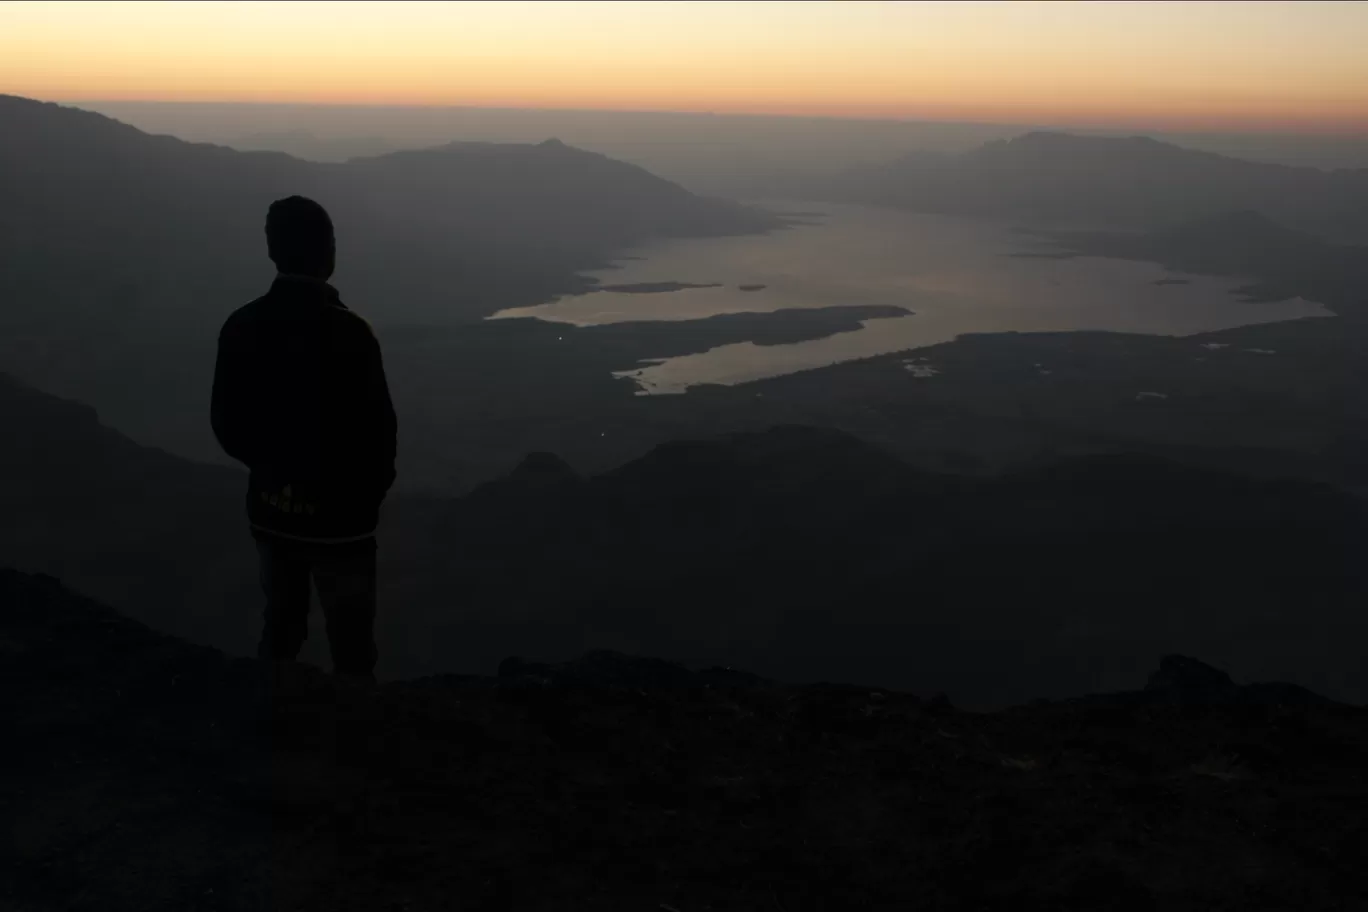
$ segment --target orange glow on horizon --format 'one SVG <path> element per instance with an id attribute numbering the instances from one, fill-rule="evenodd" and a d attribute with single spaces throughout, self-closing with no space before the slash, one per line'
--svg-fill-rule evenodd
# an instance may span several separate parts
<path id="1" fill-rule="evenodd" d="M 0 3 L 0 92 L 65 102 L 138 100 L 671 111 L 1201 130 L 1368 133 L 1368 56 L 1359 47 L 1368 30 L 1368 4 L 1194 3 L 1187 4 L 881 3 L 572 3 Z"/>

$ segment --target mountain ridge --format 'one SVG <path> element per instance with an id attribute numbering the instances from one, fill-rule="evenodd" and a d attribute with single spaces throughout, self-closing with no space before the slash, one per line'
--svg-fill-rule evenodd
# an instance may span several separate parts
<path id="1" fill-rule="evenodd" d="M 1039 131 L 991 142 L 964 153 L 931 155 L 916 153 L 885 163 L 851 170 L 828 186 L 829 198 L 896 206 L 932 212 L 1023 219 L 1037 224 L 1074 222 L 1083 227 L 1115 227 L 1124 224 L 1150 228 L 1230 210 L 1255 209 L 1275 220 L 1315 234 L 1361 240 L 1368 237 L 1368 169 L 1320 169 L 1249 161 L 1216 153 L 1190 149 L 1146 137 L 1106 137 Z"/>
<path id="2" fill-rule="evenodd" d="M 608 268 L 625 247 L 666 236 L 707 236 L 779 229 L 784 219 L 727 201 L 705 199 L 627 163 L 551 144 L 489 146 L 486 154 L 425 152 L 346 163 L 313 163 L 278 153 L 252 153 L 149 134 L 92 112 L 7 95 L 0 104 L 0 269 L 7 304 L 0 311 L 0 368 L 47 390 L 92 403 L 130 435 L 202 460 L 222 459 L 205 423 L 217 332 L 231 311 L 262 295 L 274 276 L 262 234 L 266 210 L 275 199 L 297 194 L 317 198 L 333 216 L 339 248 L 335 283 L 344 301 L 372 322 L 393 362 L 421 362 L 422 350 L 398 352 L 388 345 L 388 327 L 420 325 L 433 332 L 461 327 L 477 338 L 490 374 L 505 360 L 537 361 L 557 339 L 526 325 L 487 327 L 484 317 L 595 287 L 585 271 Z M 650 353 L 624 339 L 619 362 L 587 369 L 575 382 L 593 395 L 616 389 L 609 370 L 630 367 Z M 514 380 L 497 392 L 508 411 L 537 411 Z M 446 457 L 431 431 L 407 452 Z M 697 337 L 733 339 L 736 331 L 704 327 Z M 392 371 L 400 410 L 407 410 L 401 371 Z M 603 359 L 603 346 L 590 345 L 585 360 Z"/>
<path id="3" fill-rule="evenodd" d="M 196 268 L 204 294 L 217 300 L 219 281 L 229 300 L 248 299 L 245 285 L 261 273 L 260 234 L 266 206 L 275 198 L 295 193 L 316 196 L 333 214 L 344 254 L 340 264 L 350 286 L 383 288 L 396 320 L 403 305 L 419 312 L 443 300 L 447 318 L 470 318 L 472 307 L 486 314 L 501 309 L 500 302 L 536 303 L 548 269 L 572 285 L 575 271 L 599 265 L 620 246 L 656 236 L 759 231 L 779 226 L 779 219 L 734 203 L 707 200 L 638 167 L 561 144 L 486 144 L 480 156 L 459 145 L 393 153 L 339 163 L 316 163 L 273 152 L 249 152 L 146 133 L 101 114 L 12 96 L 0 96 L 0 124 L 7 136 L 0 163 L 10 177 L 0 192 L 0 240 L 6 244 L 0 266 L 17 283 L 16 298 L 63 302 L 64 284 L 44 284 L 46 259 L 79 247 L 85 282 L 146 284 L 157 269 L 181 279 L 179 266 Z M 465 269 L 467 290 L 409 288 L 400 277 L 454 259 Z M 501 260 L 521 255 L 522 270 L 499 273 L 504 287 L 496 296 L 480 277 Z M 70 201 L 56 220 L 46 206 L 58 188 Z M 515 219 L 520 245 L 497 228 L 500 213 Z M 395 192 L 421 178 L 429 183 L 422 198 Z M 485 200 L 499 196 L 507 211 L 493 212 Z M 462 167 L 481 167 L 465 179 Z M 509 172 L 519 161 L 530 166 Z M 195 301 L 192 314 L 207 306 Z"/>
<path id="4" fill-rule="evenodd" d="M 949 689 L 970 708 L 1112 687 L 1168 651 L 1206 654 L 1245 676 L 1292 677 L 1343 700 L 1368 693 L 1351 655 L 1363 629 L 1357 605 L 1366 596 L 1353 551 L 1364 522 L 1361 504 L 1327 485 L 1253 479 L 1136 456 L 1065 460 L 987 479 L 926 473 L 839 431 L 783 425 L 762 431 L 671 443 L 612 472 L 586 477 L 549 454 L 459 500 L 398 494 L 387 504 L 380 545 L 382 676 L 412 676 L 492 661 L 515 645 L 542 654 L 604 647 L 751 667 L 780 680 L 854 673 L 906 690 Z M 243 473 L 150 451 L 97 424 L 95 414 L 9 382 L 0 386 L 0 417 L 25 445 L 0 454 L 0 563 L 55 576 L 168 632 L 245 655 L 254 648 L 259 597 L 242 511 Z M 1304 601 L 1308 573 L 1318 579 L 1315 602 Z M 323 649 L 315 636 L 305 657 Z"/>

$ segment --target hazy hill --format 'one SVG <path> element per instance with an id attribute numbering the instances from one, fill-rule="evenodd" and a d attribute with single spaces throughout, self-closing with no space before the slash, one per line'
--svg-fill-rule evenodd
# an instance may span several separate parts
<path id="1" fill-rule="evenodd" d="M 1071 222 L 1087 227 L 1153 226 L 1235 210 L 1255 210 L 1290 226 L 1331 236 L 1368 237 L 1368 170 L 1324 170 L 1252 162 L 1172 145 L 1145 137 L 1118 138 L 1037 132 L 987 144 L 961 154 L 916 153 L 887 164 L 854 169 L 834 181 L 829 191 L 833 197 L 938 212 L 1002 217 L 1040 222 Z"/>
<path id="2" fill-rule="evenodd" d="M 1368 246 L 1333 244 L 1313 235 L 1278 224 L 1259 211 L 1245 210 L 1215 213 L 1145 232 L 1046 231 L 1038 233 L 1073 254 L 1154 261 L 1175 272 L 1243 277 L 1254 282 L 1241 290 L 1251 298 L 1274 301 L 1298 296 L 1324 302 L 1342 318 L 1361 319 L 1368 304 Z"/>
<path id="3" fill-rule="evenodd" d="M 1045 124 L 981 124 L 763 116 L 713 113 L 364 106 L 288 104 L 104 101 L 86 99 L 76 103 L 148 130 L 247 149 L 272 149 L 324 161 L 340 161 L 353 156 L 437 145 L 455 138 L 503 142 L 536 142 L 550 136 L 639 165 L 697 191 L 751 199 L 774 198 L 833 170 L 889 160 L 912 148 L 962 152 L 986 141 L 1051 127 Z M 1368 166 L 1368 135 L 1150 133 L 1161 140 L 1245 159 L 1328 168 Z M 1122 136 L 1113 131 L 1073 131 Z"/>
<path id="4" fill-rule="evenodd" d="M 339 269 L 335 280 L 346 300 L 380 328 L 392 325 L 463 326 L 506 307 L 530 305 L 589 285 L 578 273 L 602 265 L 625 245 L 664 235 L 704 235 L 774 228 L 776 218 L 729 202 L 702 199 L 639 168 L 551 141 L 538 144 L 459 145 L 332 164 L 301 161 L 277 152 L 245 152 L 145 133 L 96 113 L 0 95 L 0 368 L 61 395 L 96 404 L 117 425 L 139 438 L 205 459 L 217 454 L 205 423 L 217 331 L 229 312 L 264 292 L 275 271 L 266 257 L 263 226 L 271 200 L 296 193 L 314 196 L 330 209 L 338 229 Z M 433 404 L 402 400 L 401 413 Z"/>
<path id="5" fill-rule="evenodd" d="M 508 659 L 478 675 L 450 675 L 362 690 L 305 668 L 272 669 L 163 636 L 47 580 L 0 569 L 0 710 L 7 742 L 0 764 L 0 894 L 11 908 L 30 910 L 198 910 L 552 909 L 790 910 L 902 908 L 1023 910 L 1355 909 L 1368 903 L 1364 709 L 1334 704 L 1292 684 L 1237 685 L 1223 671 L 1182 656 L 1157 657 L 1115 693 L 982 715 L 854 679 L 845 684 L 784 685 L 735 668 L 688 669 L 656 659 L 598 650 L 555 665 Z"/>
<path id="6" fill-rule="evenodd" d="M 436 211 L 471 230 L 471 238 L 454 238 L 459 241 L 487 239 L 509 243 L 519 240 L 570 245 L 629 243 L 645 237 L 749 230 L 769 224 L 758 212 L 736 205 L 699 197 L 638 167 L 552 139 L 535 144 L 453 143 L 442 146 L 349 160 L 340 170 L 367 191 L 380 196 L 403 212 L 422 211 L 424 201 L 448 200 L 453 208 Z"/>
<path id="7" fill-rule="evenodd" d="M 344 218 L 362 232 L 346 244 L 348 285 L 359 298 L 385 302 L 383 320 L 473 318 L 493 313 L 514 297 L 538 301 L 585 286 L 576 271 L 603 264 L 614 251 L 653 237 L 740 233 L 776 227 L 775 218 L 730 202 L 701 198 L 636 166 L 571 147 L 554 139 L 535 144 L 456 143 L 431 149 L 398 152 L 331 165 L 318 165 L 328 179 L 326 195 L 339 201 L 334 219 Z M 419 312 L 420 302 L 432 302 Z"/>
<path id="8" fill-rule="evenodd" d="M 1167 651 L 1203 655 L 1244 677 L 1293 679 L 1335 697 L 1360 701 L 1368 694 L 1359 648 L 1368 629 L 1361 605 L 1368 596 L 1358 557 L 1363 521 L 1359 505 L 1324 485 L 1253 480 L 1141 458 L 1073 460 L 993 479 L 927 474 L 841 433 L 794 427 L 665 446 L 613 472 L 585 479 L 551 455 L 536 457 L 506 478 L 456 500 L 398 496 L 388 505 L 381 539 L 381 674 L 390 677 L 482 668 L 515 651 L 552 658 L 594 647 L 623 648 L 693 662 L 734 662 L 780 679 L 855 678 L 916 691 L 945 690 L 967 706 L 992 705 L 1120 687 Z M 51 575 L 162 630 L 242 654 L 254 647 L 259 614 L 252 548 L 241 515 L 241 472 L 189 463 L 136 445 L 98 424 L 92 411 L 7 382 L 0 389 L 0 420 L 20 445 L 0 448 L 0 564 Z M 316 637 L 309 656 L 325 654 Z"/>
<path id="9" fill-rule="evenodd" d="M 8 324 L 25 318 L 46 326 L 82 319 L 115 326 L 155 306 L 159 319 L 211 309 L 213 300 L 195 300 L 193 292 L 214 294 L 216 281 L 237 289 L 259 277 L 265 205 L 282 194 L 318 192 L 321 173 L 317 166 L 274 152 L 243 153 L 215 145 L 187 143 L 169 136 L 152 136 L 102 115 L 11 96 L 0 96 L 0 166 L 6 178 L 0 185 L 0 270 L 9 291 L 4 317 Z"/>
<path id="10" fill-rule="evenodd" d="M 220 136 L 217 141 L 221 144 L 246 151 L 274 150 L 284 152 L 298 158 L 322 162 L 343 161 L 356 157 L 377 155 L 395 151 L 403 146 L 378 135 L 332 136 L 320 136 L 309 130 L 293 128 L 256 131 L 232 137 L 231 142 Z M 115 111 L 102 110 L 100 105 L 80 104 L 84 109 L 99 111 L 137 125 L 138 118 Z M 206 138 L 189 136 L 185 132 L 172 129 L 166 131 L 190 140 Z M 430 145 L 430 143 L 417 143 L 413 147 Z"/>
<path id="11" fill-rule="evenodd" d="M 704 200 L 635 166 L 550 141 L 536 145 L 464 145 L 330 164 L 300 161 L 278 152 L 247 152 L 150 135 L 99 114 L 0 95 L 0 166 L 6 178 L 0 192 L 0 275 L 11 292 L 5 320 L 49 325 L 78 318 L 111 323 L 151 310 L 158 321 L 194 317 L 219 321 L 228 302 L 241 303 L 271 275 L 261 230 L 269 201 L 292 192 L 313 196 L 330 209 L 339 228 L 340 283 L 386 306 L 385 319 L 472 318 L 574 284 L 573 272 L 598 262 L 621 245 L 660 235 L 711 234 L 772 228 L 774 219 L 730 203 Z"/>

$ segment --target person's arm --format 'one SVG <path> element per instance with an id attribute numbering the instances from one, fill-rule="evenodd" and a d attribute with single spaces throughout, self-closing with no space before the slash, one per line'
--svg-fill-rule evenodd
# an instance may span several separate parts
<path id="1" fill-rule="evenodd" d="M 248 378 L 245 373 L 246 366 L 237 348 L 231 326 L 226 325 L 219 337 L 211 399 L 211 427 L 221 447 L 232 458 L 250 467 L 254 464 L 250 435 L 243 421 L 244 399 Z"/>
<path id="2" fill-rule="evenodd" d="M 363 383 L 361 413 L 366 416 L 368 428 L 366 442 L 371 479 L 380 498 L 384 498 L 392 486 L 396 476 L 395 464 L 397 451 L 397 420 L 387 383 L 379 342 L 368 324 L 364 324 L 363 355 Z"/>

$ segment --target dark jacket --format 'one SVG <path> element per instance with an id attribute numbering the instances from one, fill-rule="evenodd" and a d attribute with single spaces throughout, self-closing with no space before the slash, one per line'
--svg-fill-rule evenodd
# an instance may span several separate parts
<path id="1" fill-rule="evenodd" d="M 250 469 L 247 506 L 249 521 L 258 533 L 320 541 L 355 540 L 375 533 L 379 508 L 394 479 L 397 425 L 383 368 L 379 344 L 369 324 L 342 304 L 335 289 L 323 281 L 280 275 L 265 295 L 232 313 L 220 332 L 211 406 L 211 426 L 224 451 Z"/>

